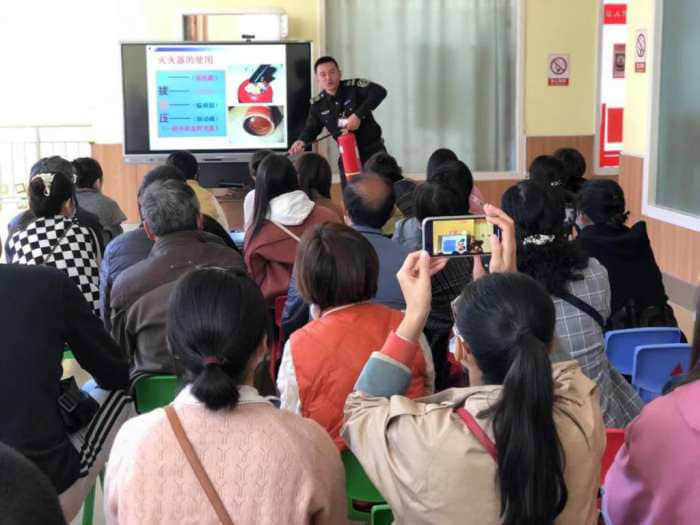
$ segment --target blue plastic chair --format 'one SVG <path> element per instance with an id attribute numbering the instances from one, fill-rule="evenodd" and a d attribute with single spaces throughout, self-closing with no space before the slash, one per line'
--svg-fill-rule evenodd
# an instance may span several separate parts
<path id="1" fill-rule="evenodd" d="M 688 373 L 690 363 L 691 345 L 684 343 L 671 344 L 640 345 L 635 348 L 633 365 L 632 382 L 643 401 L 648 402 L 661 395 L 664 387 L 671 377 L 672 372 L 680 367 L 679 373 Z"/>
<path id="2" fill-rule="evenodd" d="M 678 328 L 672 327 L 654 327 L 650 328 L 640 328 L 610 331 L 606 333 L 605 340 L 605 347 L 609 362 L 622 374 L 632 375 L 633 371 L 634 355 L 636 347 L 642 345 L 650 345 L 672 343 L 680 343 L 681 339 L 681 332 Z"/>

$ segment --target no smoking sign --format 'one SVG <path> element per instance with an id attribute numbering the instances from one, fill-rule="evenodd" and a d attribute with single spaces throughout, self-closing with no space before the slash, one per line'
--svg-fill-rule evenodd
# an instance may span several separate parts
<path id="1" fill-rule="evenodd" d="M 569 54 L 550 54 L 548 57 L 547 68 L 548 66 L 548 86 L 568 86 L 570 78 L 570 61 Z"/>

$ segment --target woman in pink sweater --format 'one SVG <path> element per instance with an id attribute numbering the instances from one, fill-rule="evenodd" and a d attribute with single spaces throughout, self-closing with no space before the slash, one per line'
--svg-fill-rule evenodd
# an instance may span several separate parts
<path id="1" fill-rule="evenodd" d="M 347 524 L 343 468 L 335 446 L 324 430 L 315 422 L 275 408 L 252 387 L 254 371 L 267 349 L 267 306 L 256 283 L 241 271 L 216 268 L 197 269 L 181 278 L 171 296 L 168 315 L 168 345 L 184 371 L 187 385 L 167 409 L 172 407 L 226 512 L 236 525 L 295 524 Z M 222 523 L 188 461 L 165 410 L 159 409 L 130 420 L 121 429 L 115 441 L 108 464 L 105 485 L 105 512 L 107 524 L 180 523 L 217 524 Z"/>
<path id="2" fill-rule="evenodd" d="M 700 485 L 697 481 L 697 474 L 700 469 L 700 455 L 696 452 L 700 446 L 700 353 L 700 321 L 695 322 L 691 370 L 686 380 L 672 392 L 653 401 L 625 428 L 625 441 L 607 475 L 605 480 L 603 505 L 607 523 L 614 525 L 644 525 L 661 524 L 688 525 L 698 523 L 700 515 Z"/>

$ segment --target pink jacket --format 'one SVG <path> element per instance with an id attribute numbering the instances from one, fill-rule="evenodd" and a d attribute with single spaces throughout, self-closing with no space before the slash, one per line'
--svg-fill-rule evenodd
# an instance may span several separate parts
<path id="1" fill-rule="evenodd" d="M 700 518 L 700 485 L 697 481 L 697 474 L 700 470 L 700 455 L 697 451 L 700 446 L 700 380 L 679 388 L 647 405 L 638 417 L 626 427 L 625 441 L 607 475 L 605 482 L 605 505 L 611 524 L 618 525 L 672 524 L 677 525 L 697 523 Z"/>

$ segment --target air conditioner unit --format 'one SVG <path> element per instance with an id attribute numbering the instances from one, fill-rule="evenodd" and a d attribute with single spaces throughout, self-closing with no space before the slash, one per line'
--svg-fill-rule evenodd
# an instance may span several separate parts
<path id="1" fill-rule="evenodd" d="M 240 40 L 247 40 L 270 41 L 282 40 L 288 36 L 288 17 L 284 9 L 278 8 L 268 8 L 247 12 L 236 13 L 239 19 Z"/>

